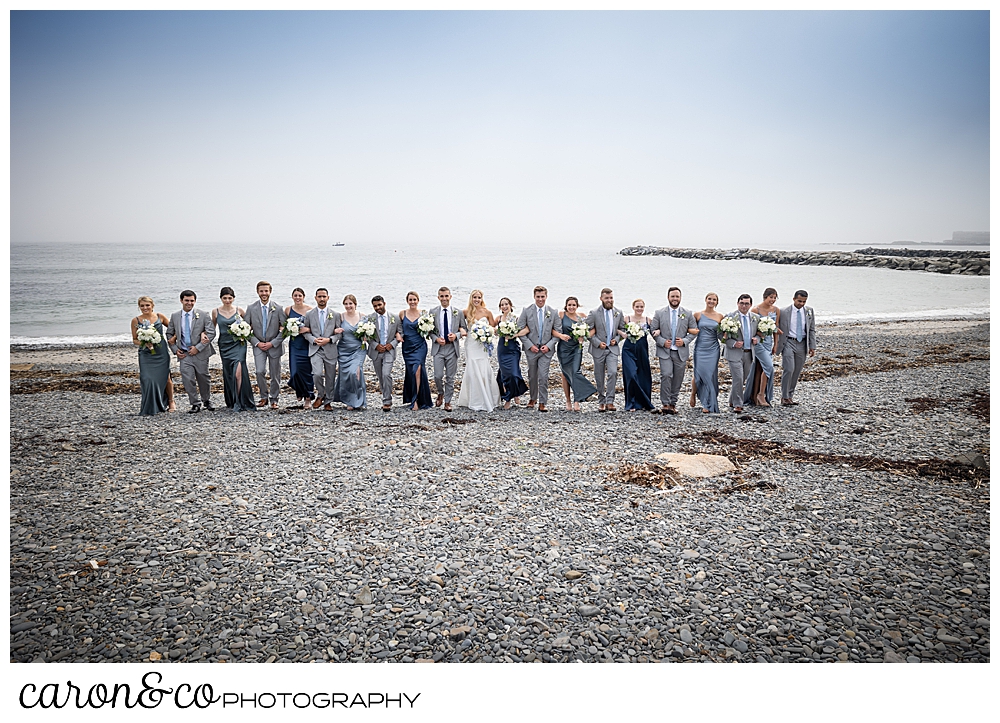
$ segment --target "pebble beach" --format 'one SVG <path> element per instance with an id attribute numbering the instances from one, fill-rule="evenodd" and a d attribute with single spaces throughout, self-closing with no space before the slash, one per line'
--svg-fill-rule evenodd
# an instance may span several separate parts
<path id="1" fill-rule="evenodd" d="M 599 414 L 592 400 L 581 413 L 564 412 L 555 362 L 548 414 L 520 408 L 482 413 L 461 409 L 412 412 L 401 407 L 402 360 L 397 358 L 395 407 L 383 414 L 369 364 L 368 410 L 303 411 L 285 388 L 280 409 L 236 414 L 222 407 L 220 357 L 213 357 L 216 412 L 187 415 L 187 396 L 177 391 L 178 413 L 139 418 L 138 370 L 134 348 L 11 350 L 10 653 L 11 662 L 711 662 L 989 662 L 989 321 L 965 319 L 820 326 L 817 356 L 807 362 L 793 407 L 728 412 L 728 374 L 724 373 L 718 416 L 688 407 L 690 367 L 675 416 L 623 411 Z M 702 453 L 727 457 L 735 469 L 718 476 L 694 479 L 669 470 L 657 454 Z"/>

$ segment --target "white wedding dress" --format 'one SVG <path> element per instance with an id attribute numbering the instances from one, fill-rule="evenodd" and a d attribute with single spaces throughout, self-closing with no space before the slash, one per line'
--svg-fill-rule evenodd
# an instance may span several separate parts
<path id="1" fill-rule="evenodd" d="M 465 369 L 457 404 L 462 407 L 466 407 L 472 410 L 490 412 L 500 404 L 500 393 L 495 373 L 490 364 L 490 357 L 482 343 L 474 339 L 470 335 L 466 340 L 465 346 L 466 354 Z"/>

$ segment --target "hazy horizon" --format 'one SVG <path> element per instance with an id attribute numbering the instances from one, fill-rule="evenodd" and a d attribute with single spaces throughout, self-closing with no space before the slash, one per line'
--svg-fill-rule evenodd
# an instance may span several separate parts
<path id="1" fill-rule="evenodd" d="M 943 241 L 957 231 L 989 231 L 989 12 L 12 12 L 11 16 L 11 243 L 168 244 L 180 240 L 217 245 L 341 242 L 379 248 L 396 243 L 476 249 L 548 243 L 593 248 L 640 245 L 785 247 Z"/>

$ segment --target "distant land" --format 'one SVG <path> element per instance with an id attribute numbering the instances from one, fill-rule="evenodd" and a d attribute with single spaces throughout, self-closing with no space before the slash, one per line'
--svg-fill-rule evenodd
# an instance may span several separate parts
<path id="1" fill-rule="evenodd" d="M 946 240 L 938 242 L 895 241 L 891 245 L 922 246 L 990 246 L 990 232 L 973 232 L 957 231 L 953 233 L 952 240 Z"/>

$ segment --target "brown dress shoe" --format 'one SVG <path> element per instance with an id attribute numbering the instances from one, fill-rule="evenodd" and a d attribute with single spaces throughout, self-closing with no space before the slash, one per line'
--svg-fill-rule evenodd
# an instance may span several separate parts
<path id="1" fill-rule="evenodd" d="M 443 395 L 438 395 L 435 402 L 435 406 L 437 407 L 441 407 L 444 402 L 444 398 Z"/>
<path id="2" fill-rule="evenodd" d="M 263 407 L 267 406 L 268 402 L 267 399 L 262 399 L 257 403 L 257 407 Z"/>
<path id="3" fill-rule="evenodd" d="M 616 411 L 616 408 L 614 404 L 610 404 L 606 405 L 606 411 Z"/>
<path id="4" fill-rule="evenodd" d="M 527 405 L 528 408 L 534 408 L 536 403 L 536 400 L 529 400 L 528 404 Z"/>
<path id="5" fill-rule="evenodd" d="M 446 403 L 445 405 L 444 403 L 444 411 L 449 412 L 453 411 L 452 410 L 452 406 L 451 405 Z"/>
<path id="6" fill-rule="evenodd" d="M 538 407 L 538 411 L 541 412 L 547 412 L 548 410 L 544 404 L 539 404 Z"/>
<path id="7" fill-rule="evenodd" d="M 330 403 L 328 403 L 324 405 L 323 409 L 326 411 L 332 411 L 332 407 Z"/>
<path id="8" fill-rule="evenodd" d="M 605 405 L 599 405 L 598 407 L 598 411 L 601 412 L 607 411 Z"/>
<path id="9" fill-rule="evenodd" d="M 382 407 L 382 411 L 387 412 L 391 410 L 391 405 L 383 405 Z"/>
<path id="10" fill-rule="evenodd" d="M 277 410 L 279 407 L 280 406 L 276 403 L 271 403 L 270 407 L 272 408 L 270 409 Z"/>
<path id="11" fill-rule="evenodd" d="M 664 414 L 676 415 L 677 413 L 676 409 L 674 405 L 667 405 L 664 409 Z"/>
<path id="12" fill-rule="evenodd" d="M 735 412 L 733 413 L 741 413 L 743 412 L 743 408 L 741 407 L 734 407 L 733 411 Z"/>

